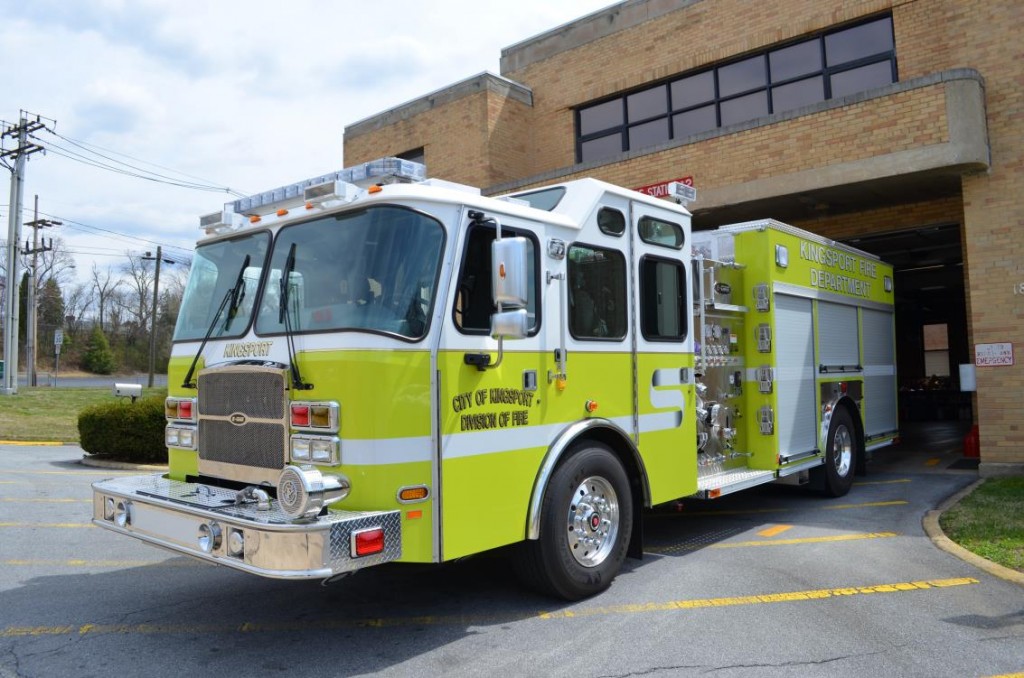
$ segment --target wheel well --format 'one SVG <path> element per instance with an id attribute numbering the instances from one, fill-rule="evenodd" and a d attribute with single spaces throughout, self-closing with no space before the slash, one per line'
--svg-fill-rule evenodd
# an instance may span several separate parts
<path id="1" fill-rule="evenodd" d="M 643 547 L 643 509 L 650 506 L 649 486 L 643 464 L 638 451 L 632 441 L 616 429 L 605 427 L 596 427 L 587 430 L 575 438 L 567 447 L 567 451 L 586 441 L 600 442 L 609 448 L 623 466 L 630 484 L 631 498 L 634 507 L 631 537 L 627 555 L 638 559 L 642 557 Z M 561 464 L 567 455 L 563 454 L 557 464 Z"/>

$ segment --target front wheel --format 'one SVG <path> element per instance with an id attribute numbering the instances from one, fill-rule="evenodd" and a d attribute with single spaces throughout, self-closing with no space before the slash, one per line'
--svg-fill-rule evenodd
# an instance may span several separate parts
<path id="1" fill-rule="evenodd" d="M 549 482 L 541 507 L 541 530 L 539 540 L 522 543 L 516 567 L 527 583 L 545 593 L 569 600 L 577 600 L 597 593 L 608 587 L 618 572 L 626 555 L 633 523 L 633 506 L 628 479 L 620 462 L 607 447 L 599 443 L 585 443 L 573 451 L 556 469 Z"/>
<path id="2" fill-rule="evenodd" d="M 860 452 L 856 430 L 848 410 L 841 407 L 833 411 L 826 444 L 825 475 L 825 493 L 832 497 L 841 497 L 848 493 L 852 485 L 857 456 Z"/>

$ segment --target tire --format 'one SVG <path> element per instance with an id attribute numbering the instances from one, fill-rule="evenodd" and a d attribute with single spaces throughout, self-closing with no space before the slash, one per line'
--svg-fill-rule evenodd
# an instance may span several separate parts
<path id="1" fill-rule="evenodd" d="M 596 594 L 608 587 L 620 569 L 629 545 L 633 521 L 633 506 L 629 482 L 622 465 L 609 448 L 599 443 L 587 442 L 572 450 L 556 469 L 549 481 L 541 507 L 540 535 L 538 540 L 522 543 L 516 561 L 516 569 L 527 584 L 543 593 L 572 601 Z"/>
<path id="2" fill-rule="evenodd" d="M 833 411 L 826 443 L 825 474 L 825 495 L 832 497 L 841 497 L 848 493 L 852 485 L 856 466 L 860 452 L 860 446 L 851 415 L 846 408 L 841 407 Z"/>

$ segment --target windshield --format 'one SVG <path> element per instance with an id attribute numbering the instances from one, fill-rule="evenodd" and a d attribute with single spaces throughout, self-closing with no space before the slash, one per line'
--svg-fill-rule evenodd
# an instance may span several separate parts
<path id="1" fill-rule="evenodd" d="M 197 247 L 174 333 L 173 341 L 201 340 L 209 331 L 223 299 L 237 283 L 241 274 L 243 285 L 233 296 L 232 309 L 226 309 L 212 328 L 211 338 L 242 336 L 249 326 L 261 271 L 269 248 L 270 237 L 268 232 L 260 232 L 233 239 L 219 241 Z M 248 255 L 250 263 L 242 269 Z"/>
<path id="2" fill-rule="evenodd" d="M 444 239 L 443 227 L 435 219 L 403 207 L 381 206 L 286 227 L 277 236 L 256 327 L 258 334 L 284 333 L 286 328 L 281 308 L 281 276 L 294 245 L 294 261 L 289 274 L 287 292 L 287 311 L 292 332 L 360 330 L 393 334 L 414 340 L 425 337 L 435 293 Z"/>

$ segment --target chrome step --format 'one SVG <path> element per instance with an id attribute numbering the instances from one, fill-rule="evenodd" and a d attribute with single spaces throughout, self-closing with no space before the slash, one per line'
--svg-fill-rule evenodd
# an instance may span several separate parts
<path id="1" fill-rule="evenodd" d="M 704 499 L 714 498 L 771 482 L 776 479 L 776 472 L 766 470 L 752 470 L 745 468 L 740 468 L 720 472 L 698 478 L 698 490 L 695 496 Z"/>

